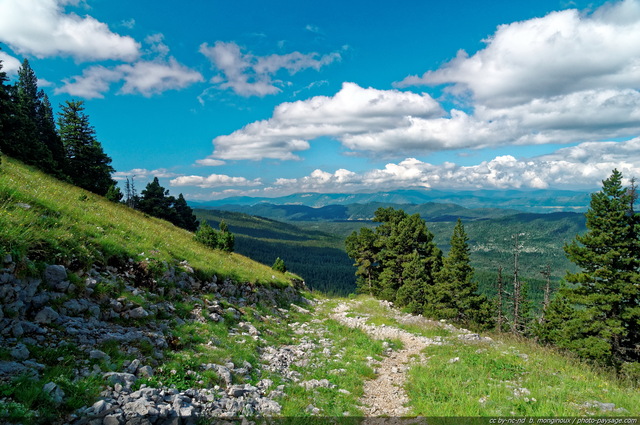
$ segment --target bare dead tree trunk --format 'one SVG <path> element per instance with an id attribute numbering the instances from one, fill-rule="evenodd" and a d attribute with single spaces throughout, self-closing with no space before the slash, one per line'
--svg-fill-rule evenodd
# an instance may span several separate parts
<path id="1" fill-rule="evenodd" d="M 550 302 L 550 286 L 551 266 L 547 263 L 546 269 L 541 272 L 542 275 L 546 278 L 546 282 L 544 292 L 543 311 L 543 315 L 544 317 L 544 313 L 547 309 Z"/>
<path id="2" fill-rule="evenodd" d="M 502 266 L 499 266 L 498 271 L 498 278 L 497 282 L 498 290 L 497 323 L 497 328 L 499 332 L 502 332 L 504 324 L 503 303 L 503 295 L 504 291 L 503 284 L 502 272 L 503 270 Z"/>
<path id="3" fill-rule="evenodd" d="M 519 279 L 519 256 L 521 247 L 518 242 L 518 234 L 515 235 L 514 252 L 514 270 L 513 293 L 513 315 L 512 332 L 517 334 L 520 330 L 521 326 L 521 316 L 520 312 L 521 300 L 521 283 Z"/>

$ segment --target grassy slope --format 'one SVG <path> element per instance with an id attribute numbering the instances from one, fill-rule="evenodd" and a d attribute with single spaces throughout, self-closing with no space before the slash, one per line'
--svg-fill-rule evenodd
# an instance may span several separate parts
<path id="1" fill-rule="evenodd" d="M 505 334 L 490 334 L 495 344 L 463 342 L 447 330 L 428 324 L 403 325 L 397 322 L 376 300 L 366 296 L 359 296 L 360 306 L 352 311 L 356 314 L 368 316 L 371 324 L 400 327 L 410 332 L 428 337 L 439 336 L 444 337 L 446 344 L 428 346 L 424 351 L 428 361 L 411 366 L 406 387 L 413 414 L 420 416 L 570 416 L 596 415 L 601 416 L 640 416 L 640 392 L 632 383 L 616 378 L 613 373 L 598 368 L 551 348 L 541 346 L 532 341 Z M 615 404 L 617 408 L 624 408 L 627 412 L 602 411 L 587 405 L 595 401 Z"/>
<path id="2" fill-rule="evenodd" d="M 287 277 L 243 256 L 211 250 L 193 240 L 193 234 L 162 220 L 156 219 L 73 186 L 64 183 L 4 156 L 0 165 L 0 253 L 10 253 L 21 257 L 26 254 L 30 259 L 66 264 L 80 268 L 94 262 L 103 264 L 129 258 L 149 258 L 169 262 L 187 260 L 193 268 L 207 276 L 215 274 L 221 277 L 229 277 L 236 280 L 263 283 L 273 282 L 288 283 Z"/>

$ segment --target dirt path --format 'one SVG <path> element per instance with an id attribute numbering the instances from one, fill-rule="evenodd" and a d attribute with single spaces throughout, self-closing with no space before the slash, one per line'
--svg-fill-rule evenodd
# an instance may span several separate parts
<path id="1" fill-rule="evenodd" d="M 441 343 L 432 339 L 415 335 L 401 329 L 385 325 L 378 326 L 366 324 L 367 317 L 347 317 L 352 303 L 340 303 L 332 312 L 332 318 L 352 328 L 360 328 L 376 339 L 399 339 L 403 344 L 403 349 L 392 352 L 380 362 L 376 367 L 377 379 L 364 382 L 364 394 L 360 401 L 364 404 L 363 413 L 367 416 L 378 416 L 399 417 L 409 415 L 411 410 L 405 405 L 409 400 L 404 389 L 410 362 L 422 359 L 421 352 L 426 346 Z"/>

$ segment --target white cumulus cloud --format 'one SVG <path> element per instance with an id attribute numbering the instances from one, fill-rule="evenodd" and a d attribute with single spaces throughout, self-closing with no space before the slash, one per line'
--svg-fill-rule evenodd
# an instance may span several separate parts
<path id="1" fill-rule="evenodd" d="M 308 149 L 310 140 L 323 136 L 337 139 L 349 150 L 370 155 L 382 155 L 395 158 L 423 155 L 446 150 L 477 149 L 500 146 L 538 144 L 563 144 L 636 137 L 640 132 L 640 0 L 624 0 L 608 3 L 590 14 L 573 9 L 550 13 L 543 17 L 502 25 L 487 39 L 485 48 L 471 55 L 461 50 L 455 58 L 438 69 L 404 79 L 395 87 L 446 85 L 447 98 L 459 106 L 446 111 L 428 95 L 390 90 L 363 89 L 352 83 L 345 83 L 340 91 L 332 97 L 321 96 L 298 102 L 280 104 L 270 119 L 251 123 L 233 133 L 215 138 L 213 157 L 224 159 L 299 159 L 297 152 Z M 229 55 L 230 68 L 240 70 L 242 55 Z"/>
<path id="2" fill-rule="evenodd" d="M 2 71 L 9 75 L 17 75 L 19 69 L 21 65 L 20 61 L 14 57 L 0 50 L 0 61 L 2 61 Z"/>
<path id="3" fill-rule="evenodd" d="M 281 104 L 275 108 L 272 118 L 252 123 L 229 135 L 220 136 L 212 140 L 215 148 L 212 157 L 222 159 L 254 159 L 271 158 L 284 160 L 300 158 L 294 153 L 309 149 L 309 140 L 324 136 L 347 140 L 352 137 L 386 129 L 409 126 L 413 117 L 436 117 L 443 113 L 438 103 L 428 95 L 394 90 L 379 90 L 371 88 L 363 88 L 353 83 L 344 83 L 341 90 L 333 97 L 318 96 L 306 100 Z"/>
<path id="4" fill-rule="evenodd" d="M 411 76 L 400 82 L 398 86 L 453 84 L 453 93 L 470 91 L 478 103 L 492 107 L 500 107 L 529 102 L 533 99 L 550 97 L 588 90 L 595 88 L 617 90 L 636 88 L 640 85 L 640 22 L 640 3 L 636 0 L 625 0 L 620 2 L 607 4 L 591 14 L 586 14 L 574 9 L 550 13 L 543 17 L 499 26 L 495 34 L 485 40 L 487 46 L 470 57 L 465 51 L 459 51 L 457 57 L 436 71 L 429 71 L 420 77 Z"/>
<path id="5" fill-rule="evenodd" d="M 171 180 L 170 182 L 171 186 L 177 187 L 188 186 L 195 186 L 203 188 L 225 187 L 230 186 L 241 186 L 245 187 L 262 185 L 261 179 L 250 180 L 243 177 L 235 177 L 219 174 L 212 174 L 206 177 L 193 175 L 189 176 L 181 176 Z"/>
<path id="6" fill-rule="evenodd" d="M 266 56 L 257 56 L 250 53 L 244 53 L 238 44 L 231 42 L 218 41 L 212 46 L 204 42 L 200 47 L 200 52 L 211 61 L 213 67 L 222 74 L 212 78 L 212 82 L 221 89 L 230 89 L 239 95 L 248 97 L 253 96 L 263 97 L 267 95 L 275 94 L 281 91 L 279 86 L 283 85 L 283 81 L 274 79 L 276 74 L 282 70 L 286 70 L 291 75 L 305 69 L 312 69 L 317 70 L 336 61 L 342 60 L 339 52 L 322 55 L 315 53 L 304 54 L 299 52 L 294 52 L 282 55 L 274 54 Z"/>
<path id="7" fill-rule="evenodd" d="M 142 168 L 137 168 L 126 171 L 119 171 L 112 174 L 112 177 L 116 180 L 123 181 L 127 178 L 142 179 L 147 179 L 155 177 L 162 178 L 172 178 L 182 175 L 171 171 L 165 168 L 150 170 Z"/>
<path id="8" fill-rule="evenodd" d="M 205 159 L 200 159 L 195 161 L 198 166 L 220 166 L 226 164 L 225 161 L 219 160 L 212 158 L 203 158 Z"/>
<path id="9" fill-rule="evenodd" d="M 133 38 L 113 33 L 107 25 L 90 16 L 81 17 L 74 13 L 65 13 L 64 5 L 78 3 L 73 1 L 55 0 L 0 0 L 0 40 L 10 46 L 14 52 L 34 55 L 41 58 L 55 56 L 69 56 L 81 61 L 92 60 L 106 60 L 110 59 L 130 61 L 138 58 L 140 46 Z"/>
<path id="10" fill-rule="evenodd" d="M 64 85 L 56 89 L 55 93 L 64 93 L 88 99 L 95 98 L 103 98 L 113 83 L 122 82 L 118 94 L 141 94 L 147 97 L 170 90 L 178 90 L 205 80 L 200 73 L 181 64 L 173 57 L 169 55 L 169 47 L 164 43 L 162 34 L 155 34 L 146 38 L 145 42 L 150 45 L 148 52 L 156 57 L 151 60 L 141 60 L 131 63 L 108 67 L 97 65 L 84 69 L 82 74 L 63 80 Z"/>

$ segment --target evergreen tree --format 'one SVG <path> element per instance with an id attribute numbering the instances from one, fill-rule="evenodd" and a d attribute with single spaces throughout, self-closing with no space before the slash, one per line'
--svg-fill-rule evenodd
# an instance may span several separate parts
<path id="1" fill-rule="evenodd" d="M 214 229 L 206 222 L 201 223 L 198 229 L 195 233 L 194 238 L 195 240 L 212 249 L 218 249 L 219 245 L 219 238 L 218 240 L 219 233 Z"/>
<path id="2" fill-rule="evenodd" d="M 563 348 L 570 348 L 571 344 L 571 335 L 575 333 L 567 324 L 571 323 L 575 325 L 575 319 L 578 312 L 569 301 L 565 295 L 568 289 L 564 283 L 550 300 L 544 312 L 544 319 L 534 326 L 533 333 L 541 342 L 551 344 Z"/>
<path id="3" fill-rule="evenodd" d="M 111 201 L 116 203 L 120 202 L 123 198 L 123 194 L 121 193 L 120 189 L 117 185 L 113 184 L 109 189 L 105 195 L 106 198 Z"/>
<path id="4" fill-rule="evenodd" d="M 612 175 L 603 182 L 602 190 L 592 195 L 589 209 L 586 215 L 587 233 L 578 237 L 570 244 L 564 246 L 569 259 L 583 269 L 579 273 L 567 273 L 566 281 L 578 285 L 564 291 L 568 302 L 577 307 L 574 317 L 563 325 L 567 340 L 560 343 L 582 355 L 612 364 L 618 364 L 622 361 L 638 361 L 640 341 L 640 260 L 639 219 L 633 208 L 635 200 L 634 194 L 622 186 L 622 174 L 617 170 L 613 170 Z"/>
<path id="5" fill-rule="evenodd" d="M 64 178 L 65 162 L 65 150 L 61 139 L 57 131 L 55 121 L 53 110 L 47 95 L 42 90 L 39 93 L 40 102 L 39 102 L 36 116 L 37 120 L 37 125 L 40 139 L 47 149 L 50 154 L 50 162 L 45 167 L 45 171 L 59 178 Z"/>
<path id="6" fill-rule="evenodd" d="M 37 77 L 26 58 L 18 71 L 18 79 L 15 85 L 9 87 L 9 91 L 11 107 L 5 114 L 7 118 L 6 126 L 9 130 L 8 137 L 0 140 L 0 148 L 7 154 L 27 164 L 35 166 L 47 172 L 51 172 L 55 170 L 51 152 L 43 140 L 40 125 L 40 117 L 42 109 L 42 102 L 43 92 L 38 90 Z"/>
<path id="7" fill-rule="evenodd" d="M 345 240 L 346 251 L 349 257 L 353 259 L 357 268 L 356 273 L 358 277 L 357 286 L 358 291 L 362 293 L 367 293 L 373 296 L 377 296 L 380 291 L 378 283 L 379 268 L 377 261 L 377 257 L 379 250 L 375 245 L 376 239 L 376 235 L 372 229 L 363 226 L 359 232 L 355 231 Z"/>
<path id="8" fill-rule="evenodd" d="M 414 269 L 416 265 L 416 254 L 420 262 L 420 266 L 425 270 L 420 279 L 421 290 L 414 296 L 420 297 L 429 292 L 429 287 L 434 284 L 434 276 L 441 266 L 441 253 L 433 241 L 433 234 L 428 230 L 424 221 L 420 218 L 419 214 L 408 215 L 405 211 L 388 208 L 380 208 L 375 212 L 373 220 L 382 224 L 376 229 L 377 240 L 375 246 L 379 249 L 378 258 L 382 271 L 379 275 L 380 297 L 389 301 L 399 301 L 401 305 L 410 300 L 407 296 L 409 292 L 408 288 L 400 292 L 401 287 L 406 283 L 413 287 L 417 284 L 414 280 L 407 281 L 404 268 L 411 264 Z M 415 303 L 426 304 L 426 299 L 417 301 L 411 300 Z M 397 300 L 398 293 L 403 296 Z"/>
<path id="9" fill-rule="evenodd" d="M 490 305 L 485 296 L 478 294 L 478 286 L 473 277 L 474 271 L 470 262 L 470 250 L 468 244 L 468 238 L 461 220 L 458 219 L 450 241 L 450 250 L 443 262 L 443 266 L 437 277 L 437 284 L 433 286 L 433 291 L 431 300 L 433 313 L 436 317 L 450 319 L 463 323 L 477 322 L 483 324 L 490 321 L 488 317 L 482 317 L 480 312 L 490 310 Z"/>
<path id="10" fill-rule="evenodd" d="M 403 306 L 409 306 L 414 312 L 421 312 L 425 304 L 429 286 L 433 285 L 435 273 L 441 265 L 441 253 L 433 241 L 433 235 L 427 228 L 425 223 L 418 214 L 408 215 L 404 211 L 391 208 L 379 208 L 375 213 L 373 221 L 381 223 L 374 231 L 364 228 L 359 232 L 354 232 L 346 239 L 345 243 L 348 255 L 355 260 L 361 291 L 370 293 L 380 298 L 396 302 Z"/>
<path id="11" fill-rule="evenodd" d="M 496 317 L 496 329 L 499 333 L 504 331 L 505 318 L 504 313 L 504 288 L 502 275 L 503 267 L 499 265 L 498 269 L 497 280 L 497 294 Z"/>
<path id="12" fill-rule="evenodd" d="M 94 128 L 89 124 L 89 118 L 84 112 L 83 101 L 66 101 L 59 115 L 58 123 L 60 136 L 64 146 L 66 159 L 65 164 L 65 173 L 73 184 L 100 195 L 104 196 L 116 182 L 110 176 L 114 170 L 111 166 L 111 158 L 105 154 L 100 143 L 96 140 Z"/>
<path id="13" fill-rule="evenodd" d="M 158 178 L 154 176 L 154 180 L 148 184 L 141 194 L 139 199 L 135 194 L 135 188 L 132 180 L 127 179 L 125 186 L 127 194 L 127 205 L 135 204 L 139 210 L 155 217 L 169 221 L 175 225 L 190 231 L 197 231 L 199 224 L 192 210 L 188 205 L 181 193 L 177 199 L 169 195 L 169 191 L 160 185 Z M 233 250 L 233 238 L 228 236 L 222 235 L 231 251 Z"/>
<path id="14" fill-rule="evenodd" d="M 272 267 L 273 270 L 283 273 L 286 273 L 287 269 L 285 264 L 283 260 L 279 257 L 277 257 Z"/>
<path id="15" fill-rule="evenodd" d="M 235 240 L 235 236 L 230 232 L 226 223 L 223 219 L 219 225 L 220 233 L 218 237 L 219 249 L 220 249 L 226 252 L 233 252 L 234 248 Z"/>
<path id="16" fill-rule="evenodd" d="M 430 289 L 429 284 L 432 280 L 432 276 L 429 272 L 427 261 L 419 255 L 417 251 L 411 253 L 403 264 L 402 271 L 402 286 L 399 287 L 396 297 L 396 301 L 399 305 L 404 306 L 412 313 L 422 313 L 427 311 L 426 306 Z"/>
<path id="17" fill-rule="evenodd" d="M 188 205 L 181 192 L 172 207 L 175 209 L 176 220 L 175 224 L 179 227 L 183 228 L 190 231 L 195 232 L 198 228 L 199 223 L 196 217 L 193 212 L 192 208 L 188 206 Z"/>
<path id="18" fill-rule="evenodd" d="M 147 184 L 146 188 L 141 193 L 141 197 L 138 203 L 138 210 L 155 217 L 171 221 L 170 218 L 173 218 L 171 211 L 173 201 L 173 197 L 169 197 L 169 191 L 160 185 L 158 177 L 154 177 L 153 181 Z"/>
<path id="19" fill-rule="evenodd" d="M 207 222 L 201 223 L 194 236 L 195 240 L 209 247 L 209 248 L 222 250 L 226 252 L 233 252 L 235 237 L 229 230 L 225 222 L 221 220 L 220 225 L 220 231 L 217 231 L 210 226 Z"/>

